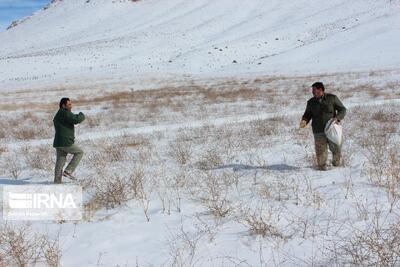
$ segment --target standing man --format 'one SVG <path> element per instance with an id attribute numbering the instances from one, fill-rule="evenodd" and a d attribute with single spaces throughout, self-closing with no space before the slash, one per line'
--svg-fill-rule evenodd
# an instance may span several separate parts
<path id="1" fill-rule="evenodd" d="M 327 139 L 324 131 L 326 123 L 333 118 L 337 123 L 344 119 L 346 113 L 346 109 L 336 95 L 325 93 L 325 89 L 322 82 L 317 82 L 312 85 L 313 97 L 308 100 L 305 112 L 300 123 L 300 128 L 304 128 L 312 119 L 312 128 L 314 136 L 316 153 L 318 168 L 320 170 L 327 170 L 326 164 L 328 156 L 327 145 L 333 156 L 332 166 L 339 166 L 341 161 L 341 147 Z"/>
<path id="2" fill-rule="evenodd" d="M 61 98 L 59 105 L 59 109 L 54 118 L 53 121 L 55 129 L 55 136 L 53 146 L 56 150 L 57 159 L 56 160 L 54 183 L 59 184 L 62 182 L 62 176 L 65 176 L 73 180 L 77 180 L 72 174 L 78 165 L 83 155 L 82 149 L 74 144 L 75 137 L 74 134 L 74 125 L 82 122 L 85 118 L 84 114 L 81 112 L 78 114 L 74 114 L 71 112 L 72 108 L 72 101 L 68 98 Z M 63 168 L 66 162 L 67 154 L 74 154 L 72 159 L 67 166 L 63 172 Z"/>

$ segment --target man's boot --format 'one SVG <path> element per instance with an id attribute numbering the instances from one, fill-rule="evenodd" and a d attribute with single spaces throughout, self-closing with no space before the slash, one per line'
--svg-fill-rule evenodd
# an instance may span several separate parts
<path id="1" fill-rule="evenodd" d="M 321 165 L 316 168 L 321 171 L 326 171 L 327 170 L 327 166 L 325 165 Z"/>

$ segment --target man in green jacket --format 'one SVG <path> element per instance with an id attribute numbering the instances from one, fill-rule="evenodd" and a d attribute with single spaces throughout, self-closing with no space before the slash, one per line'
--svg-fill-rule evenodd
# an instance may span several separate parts
<path id="1" fill-rule="evenodd" d="M 325 126 L 328 121 L 333 118 L 337 123 L 344 119 L 346 113 L 346 109 L 342 103 L 336 95 L 325 93 L 325 89 L 323 83 L 317 82 L 312 85 L 313 97 L 308 100 L 305 112 L 300 123 L 300 128 L 304 128 L 312 119 L 312 128 L 314 136 L 316 153 L 318 168 L 320 170 L 326 170 L 326 164 L 328 155 L 327 146 L 328 146 L 333 155 L 332 166 L 339 166 L 341 159 L 341 147 L 327 139 L 327 138 L 324 132 Z"/>
<path id="2" fill-rule="evenodd" d="M 53 120 L 55 131 L 55 136 L 53 146 L 56 150 L 57 160 L 56 158 L 55 174 L 54 183 L 58 184 L 62 182 L 62 176 L 65 176 L 75 181 L 75 177 L 72 174 L 78 165 L 83 155 L 83 152 L 81 148 L 74 144 L 75 137 L 74 132 L 74 125 L 82 122 L 85 118 L 84 114 L 81 112 L 78 114 L 74 114 L 71 112 L 72 108 L 72 101 L 68 98 L 61 98 L 59 106 L 60 107 Z M 66 158 L 68 154 L 73 154 L 73 157 L 67 166 L 63 172 L 63 168 L 66 162 Z"/>

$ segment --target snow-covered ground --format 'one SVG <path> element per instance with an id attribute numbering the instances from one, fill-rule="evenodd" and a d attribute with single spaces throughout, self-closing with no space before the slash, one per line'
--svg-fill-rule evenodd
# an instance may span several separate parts
<path id="1" fill-rule="evenodd" d="M 85 191 L 85 219 L 79 223 L 61 222 L 18 223 L 6 222 L 13 229 L 25 229 L 25 233 L 47 233 L 52 238 L 57 238 L 61 253 L 61 266 L 312 266 L 334 266 L 355 261 L 351 253 L 357 251 L 351 244 L 375 232 L 374 225 L 382 236 L 375 237 L 379 245 L 365 250 L 375 264 L 379 250 L 392 251 L 391 236 L 396 239 L 399 219 L 399 155 L 395 144 L 399 142 L 399 83 L 395 81 L 396 73 L 385 73 L 318 76 L 327 82 L 328 90 L 339 95 L 349 110 L 343 125 L 345 129 L 344 166 L 321 173 L 313 169 L 313 147 L 311 129 L 298 130 L 298 122 L 310 93 L 308 83 L 317 77 L 285 77 L 232 80 L 211 80 L 178 86 L 140 91 L 122 90 L 109 91 L 100 89 L 84 90 L 75 102 L 75 111 L 84 111 L 88 119 L 77 127 L 77 143 L 85 149 L 85 156 L 76 173 Z M 55 157 L 51 146 L 53 133 L 51 121 L 56 105 L 32 91 L 7 93 L 0 103 L 2 109 L 1 154 L 1 184 L 51 184 Z M 68 90 L 56 90 L 44 92 L 51 98 L 58 93 L 65 94 Z M 389 260 L 400 259 L 397 249 Z M 10 103 L 14 98 L 21 102 L 16 105 Z"/>
<path id="2" fill-rule="evenodd" d="M 84 190 L 85 209 L 84 220 L 77 222 L 0 222 L 0 266 L 6 260 L 26 259 L 38 249 L 35 234 L 43 234 L 52 240 L 41 255 L 39 265 L 52 264 L 42 256 L 59 255 L 61 266 L 382 266 L 399 266 L 400 178 L 399 129 L 400 115 L 400 58 L 396 49 L 400 44 L 400 5 L 399 1 L 363 0 L 306 1 L 166 0 L 55 0 L 48 8 L 39 11 L 13 28 L 0 34 L 0 186 L 52 183 L 55 157 L 52 145 L 53 131 L 52 120 L 60 98 L 66 96 L 72 98 L 75 112 L 83 111 L 88 118 L 76 128 L 77 142 L 86 152 L 76 174 Z M 328 91 L 337 94 L 349 111 L 343 123 L 344 131 L 343 166 L 323 172 L 314 170 L 314 150 L 311 129 L 298 130 L 298 124 L 310 93 L 310 83 L 323 80 Z"/>

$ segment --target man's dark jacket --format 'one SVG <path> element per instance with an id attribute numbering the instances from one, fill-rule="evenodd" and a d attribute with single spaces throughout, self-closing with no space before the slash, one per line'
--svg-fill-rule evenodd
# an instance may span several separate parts
<path id="1" fill-rule="evenodd" d="M 332 118 L 336 117 L 339 121 L 344 119 L 346 113 L 346 109 L 342 103 L 335 94 L 325 94 L 320 98 L 314 97 L 308 100 L 306 109 L 303 118 L 307 123 L 312 119 L 312 125 L 313 133 L 324 133 L 324 129 L 327 122 Z"/>
<path id="2" fill-rule="evenodd" d="M 75 137 L 74 134 L 74 125 L 82 122 L 85 118 L 84 114 L 81 112 L 78 114 L 74 114 L 70 111 L 63 108 L 60 108 L 56 114 L 53 120 L 54 125 L 55 129 L 55 136 L 53 144 L 53 147 L 68 147 L 73 145 Z"/>

